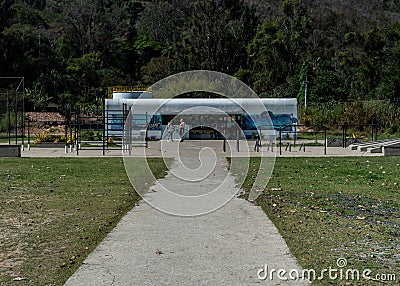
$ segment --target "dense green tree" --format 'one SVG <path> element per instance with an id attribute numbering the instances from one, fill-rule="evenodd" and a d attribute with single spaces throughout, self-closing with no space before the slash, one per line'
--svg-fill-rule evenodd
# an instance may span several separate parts
<path id="1" fill-rule="evenodd" d="M 84 103 L 90 103 L 94 102 L 98 95 L 97 91 L 100 86 L 101 78 L 100 80 L 99 73 L 101 60 L 100 59 L 100 53 L 88 53 L 79 58 L 72 58 L 68 63 L 67 70 L 69 89 L 75 95 L 74 102 L 83 104 Z"/>
<path id="2" fill-rule="evenodd" d="M 4 1 L 1 5 L 1 9 L 3 13 L 1 17 L 3 22 L 0 25 L 0 46 L 2 52 L 0 58 L 1 59 L 0 70 L 1 74 L 13 75 L 24 74 L 29 81 L 37 78 L 38 74 L 38 66 L 40 66 L 40 37 L 39 28 L 47 28 L 46 24 L 42 18 L 39 11 L 24 2 L 14 1 Z"/>
<path id="3" fill-rule="evenodd" d="M 255 28 L 256 20 L 253 13 L 242 1 L 230 0 L 206 0 L 202 1 L 197 1 L 194 6 L 194 10 L 185 38 L 184 46 L 186 50 L 190 69 L 208 69 L 233 74 L 241 67 L 246 64 L 246 45 L 251 39 Z"/>
<path id="4" fill-rule="evenodd" d="M 248 54 L 251 61 L 251 84 L 258 93 L 266 93 L 273 88 L 278 81 L 281 82 L 285 80 L 285 75 L 281 76 L 282 72 L 280 69 L 282 62 L 286 59 L 282 56 L 285 52 L 284 43 L 276 23 L 266 22 L 262 24 L 254 38 L 248 47 Z"/>
<path id="5" fill-rule="evenodd" d="M 98 102 L 98 98 L 104 97 L 106 87 L 112 85 L 150 85 L 162 78 L 176 72 L 192 69 L 209 69 L 227 73 L 238 77 L 263 96 L 286 97 L 298 97 L 300 105 L 304 103 L 305 85 L 307 81 L 309 104 L 322 104 L 335 101 L 379 99 L 399 104 L 400 90 L 400 4 L 395 1 L 341 1 L 287 0 L 283 1 L 243 0 L 146 0 L 2 0 L 0 4 L 0 76 L 24 76 L 28 94 L 36 107 L 45 105 L 44 101 L 51 101 L 62 106 Z"/>
<path id="6" fill-rule="evenodd" d="M 33 88 L 26 88 L 25 91 L 25 95 L 28 100 L 27 105 L 32 104 L 33 106 L 33 110 L 36 111 L 45 110 L 48 106 L 51 99 L 51 98 L 45 91 L 43 87 L 39 82 L 35 82 L 32 87 Z"/>
<path id="7" fill-rule="evenodd" d="M 167 47 L 172 45 L 176 42 L 181 40 L 181 31 L 184 24 L 184 18 L 185 14 L 170 3 L 161 0 L 157 0 L 146 5 L 145 9 L 143 10 L 138 18 L 136 25 L 137 31 L 139 35 L 146 35 L 153 41 L 161 43 L 163 46 Z"/>
<path id="8" fill-rule="evenodd" d="M 308 95 L 308 105 L 319 105 L 327 103 L 338 102 L 342 102 L 347 99 L 348 93 L 345 87 L 344 88 L 343 80 L 338 73 L 333 70 L 330 70 L 328 66 L 328 68 L 319 68 L 315 75 L 310 83 L 310 91 Z"/>
<path id="9" fill-rule="evenodd" d="M 173 66 L 173 60 L 163 56 L 160 57 L 151 59 L 148 64 L 142 67 L 141 72 L 143 76 L 142 80 L 145 85 L 150 86 L 160 80 L 173 74 L 174 67 Z"/>
<path id="10" fill-rule="evenodd" d="M 384 47 L 382 49 L 384 54 L 383 57 L 384 61 L 382 64 L 382 71 L 381 80 L 378 84 L 376 90 L 375 97 L 379 99 L 387 99 L 396 104 L 400 106 L 400 22 L 390 25 L 384 29 L 385 43 Z"/>
<path id="11" fill-rule="evenodd" d="M 272 22 L 266 21 L 260 26 L 255 37 L 248 47 L 248 54 L 251 60 L 251 69 L 253 85 L 257 92 L 269 96 L 296 96 L 298 91 L 294 90 L 289 94 L 286 90 L 288 86 L 298 81 L 292 79 L 292 77 L 297 77 L 302 64 L 306 57 L 308 34 L 310 20 L 307 16 L 306 10 L 297 1 L 282 1 L 281 8 L 283 16 Z"/>
<path id="12" fill-rule="evenodd" d="M 83 1 L 79 0 L 67 1 L 62 5 L 63 25 L 64 32 L 69 45 L 73 48 L 74 52 L 73 56 L 81 56 L 87 53 L 96 52 L 101 52 L 102 60 L 107 60 L 110 54 L 127 28 L 125 20 L 124 5 L 124 1 L 120 0 L 114 1 L 90 0 Z"/>

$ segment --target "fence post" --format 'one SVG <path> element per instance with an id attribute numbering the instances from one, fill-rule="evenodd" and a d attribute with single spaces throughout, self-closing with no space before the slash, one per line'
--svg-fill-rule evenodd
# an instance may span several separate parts
<path id="1" fill-rule="evenodd" d="M 342 146 L 344 149 L 345 141 L 345 127 L 346 126 L 342 125 Z"/>
<path id="2" fill-rule="evenodd" d="M 132 114 L 130 111 L 127 117 L 127 120 L 126 125 L 128 128 L 128 136 L 129 136 L 128 140 L 129 156 L 131 156 L 132 148 L 132 125 L 131 127 L 132 121 Z"/>
<path id="3" fill-rule="evenodd" d="M 279 143 L 280 155 L 282 155 L 282 128 L 280 125 L 279 130 Z"/>
<path id="4" fill-rule="evenodd" d="M 79 153 L 79 148 L 80 144 L 79 140 L 80 136 L 80 111 L 78 107 L 76 111 L 76 115 L 77 121 L 76 119 L 77 131 L 77 135 L 75 139 L 76 141 L 76 154 L 78 157 Z"/>
<path id="5" fill-rule="evenodd" d="M 18 117 L 17 112 L 18 114 L 17 103 L 17 95 L 16 93 L 15 99 L 14 116 L 14 120 L 15 120 L 14 124 L 15 134 L 15 145 L 18 145 Z"/>
<path id="6" fill-rule="evenodd" d="M 30 121 L 28 116 L 27 120 L 28 124 L 27 129 L 28 127 L 27 133 L 28 131 L 28 145 L 27 146 L 29 151 L 30 149 Z"/>
<path id="7" fill-rule="evenodd" d="M 148 148 L 148 114 L 146 111 L 146 123 L 145 138 L 145 148 Z"/>
<path id="8" fill-rule="evenodd" d="M 24 149 L 24 145 L 25 141 L 24 143 L 25 135 L 25 101 L 24 88 L 23 86 L 22 97 L 22 127 L 21 125 L 22 129 L 22 152 Z M 24 82 L 23 83 L 24 85 Z"/>
<path id="9" fill-rule="evenodd" d="M 327 129 L 325 125 L 324 127 L 324 155 L 328 154 L 327 153 Z"/>
<path id="10" fill-rule="evenodd" d="M 103 121 L 103 125 L 102 142 L 102 154 L 104 157 L 105 153 L 105 131 L 106 125 L 108 123 L 108 119 L 107 119 L 107 123 L 106 122 L 105 109 L 105 100 L 103 100 L 103 110 L 102 115 L 103 119 L 102 123 Z"/>
<path id="11" fill-rule="evenodd" d="M 7 90 L 7 128 L 8 142 L 10 146 L 11 144 L 11 112 L 9 99 L 8 92 Z"/>
<path id="12" fill-rule="evenodd" d="M 107 123 L 106 122 L 107 126 L 105 135 L 105 149 L 109 150 L 108 149 L 108 141 L 109 137 L 108 139 L 109 135 L 108 133 L 109 129 L 109 123 L 108 121 L 109 117 L 109 113 L 107 109 L 106 113 Z"/>
<path id="13" fill-rule="evenodd" d="M 123 111 L 122 120 L 122 137 L 121 152 L 124 153 L 124 135 L 127 129 L 128 127 L 129 129 L 128 122 L 129 114 L 127 115 L 125 115 L 126 111 L 125 107 L 125 103 L 123 103 L 124 113 Z M 128 130 L 128 136 L 130 135 Z"/>
<path id="14" fill-rule="evenodd" d="M 294 125 L 295 132 L 294 135 L 294 145 L 293 143 L 295 149 L 296 145 L 297 133 L 297 125 Z"/>
<path id="15" fill-rule="evenodd" d="M 64 112 L 65 116 L 64 117 L 64 127 L 65 143 L 65 153 L 67 153 L 68 137 L 68 117 L 66 104 L 65 103 Z"/>
<path id="16" fill-rule="evenodd" d="M 70 139 L 72 143 L 72 144 L 75 148 L 77 146 L 74 146 L 74 143 L 76 142 L 72 141 L 72 132 L 73 134 L 72 127 L 72 113 L 71 115 L 72 111 L 70 107 L 68 119 L 68 124 L 71 125 L 70 128 Z M 74 129 L 75 135 L 75 137 L 77 137 L 76 130 L 76 120 L 75 123 Z M 67 140 L 67 135 L 66 138 Z"/>
<path id="17" fill-rule="evenodd" d="M 237 146 L 237 152 L 240 152 L 239 145 L 240 144 L 239 141 L 239 132 L 240 131 L 236 130 L 236 134 Z"/>

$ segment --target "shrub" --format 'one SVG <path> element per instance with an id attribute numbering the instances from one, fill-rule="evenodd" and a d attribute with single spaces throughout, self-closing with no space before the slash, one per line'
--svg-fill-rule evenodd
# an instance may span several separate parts
<path id="1" fill-rule="evenodd" d="M 377 124 L 380 132 L 391 134 L 400 132 L 400 108 L 387 101 L 373 100 L 375 101 L 359 101 L 348 103 L 333 103 L 317 106 L 309 106 L 306 111 L 302 106 L 299 106 L 299 124 L 326 126 L 332 130 L 340 130 L 342 124 L 350 126 L 349 131 L 358 134 L 369 132 L 370 127 L 360 126 L 365 125 Z M 351 127 L 351 125 L 359 125 L 355 126 Z"/>
<path id="2" fill-rule="evenodd" d="M 34 142 L 35 144 L 43 142 L 53 142 L 52 136 L 49 135 L 45 133 L 41 133 L 36 137 L 34 138 Z"/>
<path id="3" fill-rule="evenodd" d="M 75 140 L 74 136 L 70 137 L 71 136 L 66 137 L 63 135 L 56 135 L 52 134 L 40 133 L 39 135 L 34 138 L 34 143 L 36 144 L 44 142 L 51 142 L 58 143 L 60 142 L 73 143 Z"/>

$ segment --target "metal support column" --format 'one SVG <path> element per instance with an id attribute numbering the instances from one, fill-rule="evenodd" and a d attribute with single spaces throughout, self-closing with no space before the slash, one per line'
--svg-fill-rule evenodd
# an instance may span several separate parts
<path id="1" fill-rule="evenodd" d="M 103 126 L 102 139 L 102 153 L 104 157 L 105 154 L 105 131 L 106 125 L 108 121 L 108 118 L 106 121 L 105 114 L 105 100 L 103 100 L 103 110 L 102 115 L 103 121 L 102 119 Z"/>
<path id="2" fill-rule="evenodd" d="M 347 126 L 343 125 L 343 148 L 345 148 L 347 147 L 346 144 L 347 146 L 346 141 L 346 127 Z"/>
<path id="3" fill-rule="evenodd" d="M 237 152 L 241 152 L 240 151 L 239 143 L 240 145 L 239 138 L 239 132 L 237 129 L 236 133 L 236 137 L 237 145 L 236 143 L 237 147 Z"/>
<path id="4" fill-rule="evenodd" d="M 324 128 L 324 155 L 327 155 L 327 129 L 325 125 Z"/>
<path id="5" fill-rule="evenodd" d="M 280 125 L 279 130 L 279 151 L 281 156 L 282 154 L 282 128 Z"/>

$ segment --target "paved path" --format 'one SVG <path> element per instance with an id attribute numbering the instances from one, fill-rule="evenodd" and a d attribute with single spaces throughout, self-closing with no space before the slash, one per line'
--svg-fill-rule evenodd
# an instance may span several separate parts
<path id="1" fill-rule="evenodd" d="M 305 150 L 299 150 L 299 145 L 292 147 L 290 152 L 286 150 L 286 145 L 282 146 L 282 152 L 281 156 L 278 147 L 274 146 L 273 151 L 264 146 L 259 153 L 254 151 L 254 141 L 240 141 L 239 148 L 239 152 L 237 152 L 237 145 L 235 140 L 230 140 L 227 145 L 227 151 L 223 153 L 223 141 L 217 140 L 212 141 L 192 140 L 188 140 L 184 143 L 193 144 L 198 146 L 205 145 L 211 145 L 215 146 L 216 151 L 226 156 L 241 157 L 257 156 L 270 157 L 297 157 L 352 156 L 382 156 L 382 153 L 376 153 L 362 152 L 355 150 L 350 150 L 349 148 L 335 147 L 327 147 L 327 155 L 324 155 L 324 147 L 319 146 L 315 147 L 307 146 Z M 96 150 L 84 149 L 78 151 L 78 156 L 76 150 L 66 150 L 63 148 L 31 148 L 29 151 L 26 147 L 21 153 L 22 157 L 102 157 L 104 152 L 100 149 Z M 149 147 L 146 151 L 146 156 L 151 157 L 159 157 L 161 148 L 165 154 L 163 156 L 172 156 L 170 152 L 175 152 L 175 146 L 180 143 L 175 142 L 157 141 L 149 141 Z M 114 156 L 121 157 L 123 154 L 120 148 L 111 148 L 105 151 L 105 156 Z M 131 154 L 138 157 L 143 156 L 144 152 L 142 147 L 134 147 Z"/>
<path id="2" fill-rule="evenodd" d="M 213 286 L 232 285 L 236 286 L 257 285 L 309 285 L 304 281 L 283 281 L 274 276 L 274 281 L 258 279 L 257 272 L 267 264 L 269 269 L 301 269 L 292 255 L 275 227 L 259 207 L 235 196 L 232 200 L 216 210 L 199 216 L 184 217 L 165 213 L 151 206 L 143 200 L 124 217 L 116 227 L 85 261 L 79 270 L 67 281 L 66 286 L 87 285 L 148 285 L 195 286 L 202 285 Z M 205 212 L 207 201 L 201 202 L 202 206 L 197 206 L 191 202 L 184 202 L 171 201 L 165 192 L 173 191 L 180 196 L 192 196 L 192 198 L 200 198 L 211 189 L 215 189 L 216 182 L 224 182 L 222 187 L 216 191 L 223 197 L 228 198 L 238 191 L 233 178 L 227 170 L 225 159 L 220 156 L 212 162 L 206 158 L 205 165 L 199 165 L 199 160 L 193 157 L 183 158 L 183 163 L 190 168 L 198 168 L 196 172 L 191 173 L 176 161 L 171 168 L 171 173 L 151 188 L 145 199 L 158 208 L 170 207 L 167 212 L 175 211 L 179 214 L 186 215 Z M 207 162 L 215 163 L 213 170 L 207 175 Z M 184 175 L 184 180 L 172 174 Z M 187 180 L 191 175 L 198 180 Z"/>

